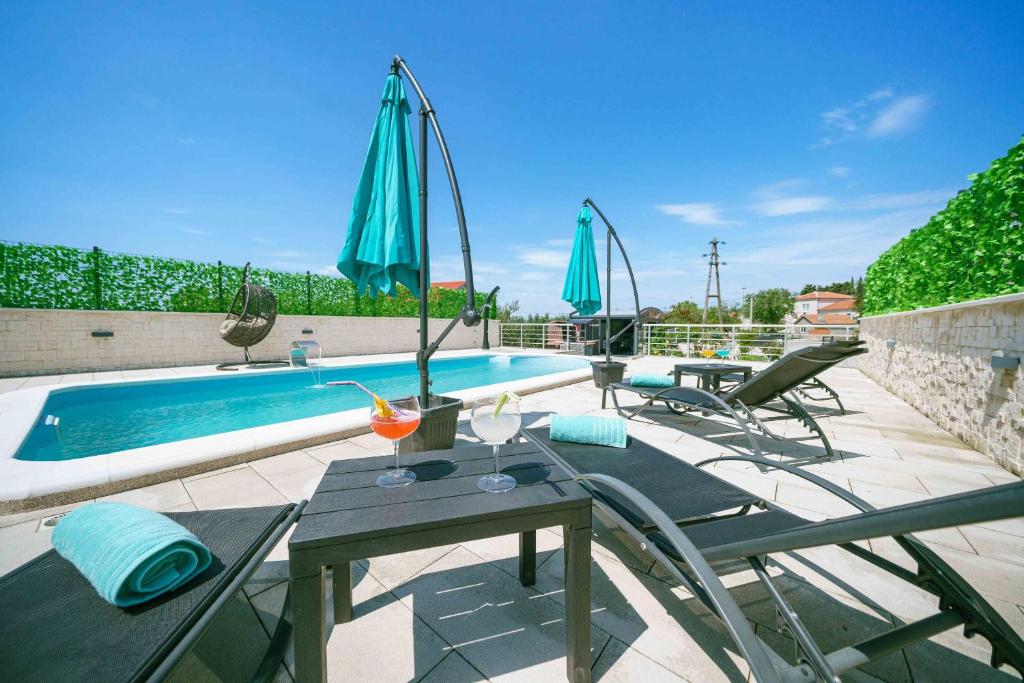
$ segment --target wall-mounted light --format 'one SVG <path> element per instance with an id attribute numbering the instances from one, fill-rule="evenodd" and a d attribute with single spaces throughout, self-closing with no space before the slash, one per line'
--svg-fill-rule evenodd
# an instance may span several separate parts
<path id="1" fill-rule="evenodd" d="M 304 328 L 301 330 L 302 334 L 313 334 L 315 331 L 311 328 Z"/>
<path id="2" fill-rule="evenodd" d="M 114 332 L 107 330 L 95 330 L 91 332 L 91 337 L 108 338 L 114 336 Z"/>
<path id="3" fill-rule="evenodd" d="M 897 340 L 895 339 L 886 339 L 885 341 L 885 345 L 887 349 L 894 349 L 897 344 Z"/>
<path id="4" fill-rule="evenodd" d="M 1003 355 L 1002 353 L 996 353 L 991 356 L 991 367 L 995 369 L 1016 370 L 1020 365 L 1020 357 Z"/>

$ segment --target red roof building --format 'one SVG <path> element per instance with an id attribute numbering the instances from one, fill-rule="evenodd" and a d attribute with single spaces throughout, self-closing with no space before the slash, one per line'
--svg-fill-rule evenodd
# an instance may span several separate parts
<path id="1" fill-rule="evenodd" d="M 431 288 L 438 288 L 452 290 L 458 290 L 465 289 L 466 285 L 466 281 L 440 281 L 431 283 Z"/>

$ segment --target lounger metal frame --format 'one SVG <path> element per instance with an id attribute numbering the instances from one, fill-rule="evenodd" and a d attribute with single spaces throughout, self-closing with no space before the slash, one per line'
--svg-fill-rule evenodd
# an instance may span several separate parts
<path id="1" fill-rule="evenodd" d="M 834 460 L 836 455 L 824 431 L 791 390 L 817 377 L 811 376 L 795 385 L 784 387 L 754 405 L 747 405 L 736 395 L 753 382 L 764 382 L 764 377 L 781 370 L 789 358 L 818 365 L 817 374 L 851 357 L 866 352 L 854 344 L 844 343 L 807 348 L 791 353 L 745 382 L 735 385 L 726 392 L 716 394 L 697 388 L 670 387 L 662 389 L 639 387 L 624 383 L 610 384 L 612 400 L 618 414 L 627 419 L 637 417 L 656 402 L 662 402 L 670 412 L 680 415 L 688 414 L 706 417 L 711 414 L 730 419 L 741 429 L 756 457 L 764 455 L 754 436 L 754 431 L 777 441 L 820 441 L 825 453 L 809 461 Z M 781 420 L 798 420 L 811 434 L 806 437 L 786 437 L 771 430 L 767 423 Z M 627 391 L 638 394 L 645 400 L 638 406 L 626 409 L 619 403 L 617 391 Z M 808 358 L 807 355 L 823 349 L 836 352 L 832 357 L 825 359 Z M 755 409 L 775 414 L 769 417 L 762 417 L 755 414 Z M 686 400 L 695 395 L 700 396 L 700 401 Z"/>
<path id="2" fill-rule="evenodd" d="M 858 514 L 819 522 L 700 550 L 686 535 L 687 522 L 675 523 L 641 492 L 618 479 L 603 474 L 577 472 L 546 443 L 523 433 L 583 484 L 598 483 L 612 490 L 646 515 L 687 568 L 688 574 L 650 536 L 650 532 L 633 525 L 605 494 L 593 495 L 594 504 L 610 521 L 625 532 L 722 621 L 759 682 L 783 682 L 840 681 L 839 675 L 907 646 L 962 625 L 967 638 L 981 633 L 992 645 L 992 667 L 1009 664 L 1024 676 L 1024 642 L 997 612 L 958 573 L 909 533 L 1015 517 L 1024 516 L 1024 481 L 880 510 L 848 491 L 810 472 L 755 456 L 726 456 L 697 463 L 697 467 L 723 460 L 735 460 L 780 469 L 811 482 L 862 511 Z M 852 645 L 827 653 L 821 649 L 765 569 L 768 554 L 822 546 L 835 545 L 897 577 L 938 597 L 938 613 Z M 768 594 L 798 649 L 798 663 L 792 666 L 755 634 L 744 614 L 720 580 L 712 564 L 745 559 Z M 890 535 L 917 564 L 917 573 L 911 572 L 853 542 Z M 690 521 L 694 525 L 723 518 L 710 516 Z M 759 508 L 782 510 L 773 503 L 762 501 Z"/>

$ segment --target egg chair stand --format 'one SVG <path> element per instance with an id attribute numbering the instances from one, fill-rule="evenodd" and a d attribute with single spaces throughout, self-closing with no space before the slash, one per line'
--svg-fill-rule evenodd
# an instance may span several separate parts
<path id="1" fill-rule="evenodd" d="M 244 361 L 217 364 L 217 370 L 237 371 L 238 366 L 260 367 L 278 365 L 289 365 L 287 360 L 254 360 L 249 351 L 249 347 L 258 344 L 268 336 L 276 320 L 277 311 L 276 298 L 267 288 L 249 282 L 250 263 L 247 263 L 243 271 L 242 281 L 232 301 L 226 318 L 220 327 L 219 334 L 223 340 L 234 346 L 244 348 Z"/>

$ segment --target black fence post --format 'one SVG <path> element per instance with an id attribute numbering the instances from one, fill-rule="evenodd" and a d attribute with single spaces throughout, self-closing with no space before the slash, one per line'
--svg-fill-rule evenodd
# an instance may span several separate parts
<path id="1" fill-rule="evenodd" d="M 307 315 L 311 315 L 312 311 L 312 299 L 311 280 L 311 276 L 310 271 L 306 270 L 306 311 Z"/>
<path id="2" fill-rule="evenodd" d="M 98 246 L 94 246 L 92 251 L 93 259 L 93 264 L 94 310 L 103 310 L 102 305 L 102 292 L 100 267 L 101 261 L 101 251 Z"/>
<path id="3" fill-rule="evenodd" d="M 218 281 L 217 285 L 218 297 L 218 312 L 225 312 L 225 308 L 223 290 L 223 265 L 221 260 L 219 260 L 217 265 Z"/>

